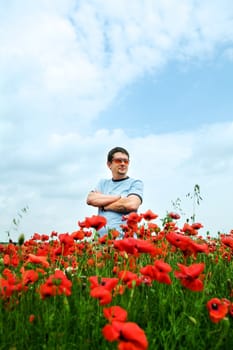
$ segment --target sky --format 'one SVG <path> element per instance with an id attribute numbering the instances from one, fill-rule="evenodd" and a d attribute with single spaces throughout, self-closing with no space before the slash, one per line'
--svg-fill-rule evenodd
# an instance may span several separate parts
<path id="1" fill-rule="evenodd" d="M 138 212 L 143 213 L 149 209 L 159 215 L 155 222 L 160 225 L 168 211 L 178 211 L 182 215 L 178 223 L 179 227 L 195 213 L 195 220 L 203 225 L 200 234 L 228 233 L 233 227 L 232 211 L 233 181 L 233 0 L 136 0 L 132 1 L 114 0 L 12 0 L 6 1 L 0 0 L 0 236 L 0 241 L 6 241 L 10 237 L 15 241 L 22 232 L 28 239 L 36 232 L 42 234 L 73 232 L 78 229 L 78 221 L 97 214 L 96 209 L 86 204 L 86 195 L 93 189 L 100 178 L 111 177 L 106 161 L 107 151 L 116 146 L 126 147 L 130 154 L 129 176 L 142 179 L 144 183 L 144 200 Z M 197 205 L 193 193 L 196 183 L 199 187 L 201 199 Z"/>

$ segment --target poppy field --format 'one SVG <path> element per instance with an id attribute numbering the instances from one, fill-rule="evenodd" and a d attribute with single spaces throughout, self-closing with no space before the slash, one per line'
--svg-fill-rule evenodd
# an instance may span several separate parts
<path id="1" fill-rule="evenodd" d="M 77 222 L 77 231 L 66 233 L 51 232 L 49 235 L 36 233 L 26 242 L 22 236 L 17 243 L 0 244 L 0 350 L 43 349 L 65 350 L 80 349 L 156 350 L 233 349 L 233 230 L 227 233 L 221 233 L 216 237 L 202 237 L 203 225 L 197 222 L 182 224 L 179 214 L 172 212 L 159 222 L 158 215 L 149 210 L 142 214 L 132 213 L 124 217 L 124 237 L 119 240 L 119 231 L 110 230 L 104 237 L 98 237 L 98 230 L 106 225 L 105 218 L 94 215 Z"/>

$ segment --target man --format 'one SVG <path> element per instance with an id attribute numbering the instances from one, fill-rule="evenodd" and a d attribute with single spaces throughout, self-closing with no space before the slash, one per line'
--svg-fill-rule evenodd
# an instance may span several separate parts
<path id="1" fill-rule="evenodd" d="M 121 217 L 130 213 L 131 212 L 136 212 L 141 204 L 143 199 L 143 182 L 140 180 L 131 178 L 127 175 L 129 163 L 129 154 L 127 150 L 121 147 L 115 147 L 109 151 L 107 158 L 107 165 L 112 173 L 112 179 L 104 179 L 100 180 L 95 190 L 90 192 L 87 197 L 87 204 L 98 208 L 98 215 L 104 216 L 107 220 L 107 224 L 106 228 L 99 231 L 98 232 L 101 236 L 108 232 L 108 229 L 116 229 L 122 234 L 121 226 L 124 222 Z"/>

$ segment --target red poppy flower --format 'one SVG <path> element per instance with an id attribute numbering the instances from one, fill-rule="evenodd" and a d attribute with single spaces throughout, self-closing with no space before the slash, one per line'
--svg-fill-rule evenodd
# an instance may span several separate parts
<path id="1" fill-rule="evenodd" d="M 129 254 L 136 254 L 137 252 L 137 250 L 135 246 L 136 244 L 136 240 L 134 238 L 130 237 L 131 238 L 126 238 L 121 240 L 117 240 L 113 242 L 115 248 L 121 251 L 124 251 Z"/>
<path id="2" fill-rule="evenodd" d="M 46 256 L 38 256 L 33 254 L 29 254 L 28 258 L 26 262 L 27 263 L 31 263 L 40 264 L 44 267 L 46 268 L 50 266 L 50 265 L 47 260 Z"/>
<path id="3" fill-rule="evenodd" d="M 122 217 L 122 220 L 127 220 L 127 226 L 131 229 L 135 231 L 136 231 L 138 227 L 137 226 L 140 221 L 141 221 L 142 217 L 142 215 L 140 215 L 137 213 L 135 212 L 133 212 L 127 215 L 123 215 Z"/>
<path id="4" fill-rule="evenodd" d="M 180 249 L 183 251 L 188 250 L 189 247 L 192 242 L 191 238 L 187 236 L 177 233 L 173 231 L 171 231 L 167 233 L 165 237 L 166 237 L 167 241 L 171 244 Z"/>
<path id="5" fill-rule="evenodd" d="M 176 220 L 180 219 L 180 215 L 178 213 L 170 212 L 169 214 L 168 212 L 168 217 L 172 218 L 170 219 L 175 219 Z"/>
<path id="6" fill-rule="evenodd" d="M 200 244 L 196 242 L 192 241 L 189 247 L 191 252 L 192 252 L 195 257 L 197 254 L 198 253 L 203 253 L 208 254 L 209 252 L 209 248 L 207 244 L 206 243 Z"/>
<path id="7" fill-rule="evenodd" d="M 75 231 L 71 233 L 72 238 L 75 240 L 80 240 L 84 239 L 85 235 L 84 231 L 80 230 L 76 231 Z"/>
<path id="8" fill-rule="evenodd" d="M 176 278 L 180 279 L 182 285 L 187 288 L 193 291 L 202 291 L 204 286 L 202 281 L 199 277 L 199 276 L 203 271 L 205 267 L 205 263 L 200 263 L 189 265 L 191 266 L 186 266 L 178 263 L 178 268 L 179 266 L 180 271 L 175 271 L 174 274 Z"/>
<path id="9" fill-rule="evenodd" d="M 103 235 L 103 236 L 98 238 L 98 243 L 100 243 L 102 245 L 108 242 L 109 236 L 108 238 L 108 234 L 107 234 Z"/>
<path id="10" fill-rule="evenodd" d="M 184 227 L 180 230 L 183 232 L 188 235 L 197 235 L 198 233 L 198 231 L 193 228 L 190 224 L 186 223 L 182 226 Z"/>
<path id="11" fill-rule="evenodd" d="M 136 239 L 135 245 L 138 252 L 141 253 L 147 253 L 152 254 L 152 255 L 157 253 L 157 249 L 156 248 L 152 243 L 147 240 L 140 239 Z"/>
<path id="12" fill-rule="evenodd" d="M 91 216 L 93 217 L 86 217 L 84 221 L 82 222 L 78 222 L 79 226 L 82 228 L 88 228 L 92 227 L 93 228 L 97 231 L 106 226 L 107 222 L 106 218 L 102 216 L 96 215 Z"/>
<path id="13" fill-rule="evenodd" d="M 68 233 L 61 233 L 63 234 L 59 234 L 58 238 L 59 238 L 60 243 L 63 244 L 68 247 L 73 246 L 74 242 L 74 238 Z"/>
<path id="14" fill-rule="evenodd" d="M 2 296 L 4 298 L 9 298 L 14 292 L 21 291 L 22 289 L 22 285 L 18 279 L 16 277 L 10 270 L 6 268 L 6 269 L 3 270 L 2 274 L 3 278 L 0 278 L 0 296 Z"/>
<path id="15" fill-rule="evenodd" d="M 125 322 L 127 319 L 127 311 L 121 307 L 119 306 L 111 306 L 113 307 L 105 308 L 104 307 L 103 312 L 106 319 L 111 323 L 114 321 Z"/>
<path id="16" fill-rule="evenodd" d="M 148 229 L 152 231 L 157 233 L 159 230 L 160 232 L 160 230 L 159 226 L 155 223 L 149 222 L 147 228 L 148 226 Z"/>
<path id="17" fill-rule="evenodd" d="M 231 235 L 225 235 L 221 237 L 221 241 L 224 245 L 229 247 L 229 248 L 233 249 L 233 236 Z"/>
<path id="18" fill-rule="evenodd" d="M 142 218 L 146 220 L 147 221 L 149 221 L 157 218 L 158 216 L 159 215 L 154 213 L 150 210 L 148 210 L 143 214 L 141 214 Z"/>
<path id="19" fill-rule="evenodd" d="M 169 221 L 165 223 L 164 227 L 164 231 L 167 232 L 174 231 L 178 230 L 178 227 L 177 227 L 175 222 L 173 221 Z"/>
<path id="20" fill-rule="evenodd" d="M 43 300 L 45 297 L 59 295 L 64 294 L 68 296 L 71 295 L 71 291 L 72 283 L 61 270 L 56 270 L 54 274 L 49 276 L 49 277 L 45 282 L 45 283 L 40 286 L 40 293 Z"/>
<path id="21" fill-rule="evenodd" d="M 17 267 L 19 264 L 20 260 L 16 253 L 14 253 L 10 255 L 9 254 L 5 254 L 3 258 L 3 261 L 5 266 L 10 266 Z"/>
<path id="22" fill-rule="evenodd" d="M 43 234 L 41 236 L 41 240 L 44 241 L 48 241 L 49 239 L 49 235 Z"/>
<path id="23" fill-rule="evenodd" d="M 137 285 L 137 286 L 141 284 L 142 283 L 141 279 L 137 276 L 137 274 L 130 271 L 124 270 L 122 272 L 121 270 L 118 274 L 119 279 L 123 281 L 129 288 L 133 288 L 132 287 Z"/>
<path id="24" fill-rule="evenodd" d="M 209 312 L 209 316 L 211 320 L 213 323 L 217 323 L 219 322 L 227 315 L 228 311 L 228 307 L 227 303 L 222 300 L 218 298 L 213 298 L 207 302 L 207 308 Z"/>
<path id="25" fill-rule="evenodd" d="M 161 283 L 170 284 L 172 283 L 170 276 L 168 274 L 172 269 L 170 265 L 161 260 L 156 260 L 158 261 L 155 261 L 154 265 L 148 265 L 140 269 L 140 271 L 143 275 L 148 277 L 152 280 L 155 280 Z"/>
<path id="26" fill-rule="evenodd" d="M 33 283 L 37 281 L 39 277 L 39 275 L 37 271 L 33 270 L 24 270 L 23 268 L 22 273 L 22 280 L 24 285 L 32 284 Z"/>
<path id="27" fill-rule="evenodd" d="M 102 330 L 105 339 L 111 342 L 118 341 L 118 350 L 146 350 L 148 347 L 148 342 L 145 333 L 136 323 L 132 322 L 119 322 L 115 321 L 110 324 L 106 325 Z"/>
<path id="28" fill-rule="evenodd" d="M 147 240 L 137 239 L 130 237 L 131 238 L 127 238 L 120 240 L 114 241 L 114 247 L 120 250 L 120 251 L 124 251 L 128 253 L 134 254 L 141 253 L 145 253 L 156 254 L 157 250 L 153 244 Z"/>
<path id="29" fill-rule="evenodd" d="M 105 305 L 111 302 L 112 300 L 112 291 L 116 286 L 118 283 L 118 278 L 101 278 L 99 282 L 99 280 L 97 276 L 92 276 L 88 278 L 91 284 L 90 289 L 91 287 L 90 295 L 95 298 L 99 299 L 100 303 L 100 305 Z"/>
<path id="30" fill-rule="evenodd" d="M 32 240 L 41 240 L 41 235 L 38 233 L 34 233 L 33 238 L 32 236 Z"/>
<path id="31" fill-rule="evenodd" d="M 35 315 L 33 314 L 32 313 L 29 317 L 29 322 L 32 323 L 33 323 L 35 319 Z"/>
<path id="32" fill-rule="evenodd" d="M 172 270 L 171 266 L 167 263 L 166 263 L 162 260 L 156 260 L 154 264 L 156 271 L 156 280 L 161 283 L 171 284 L 172 282 L 169 275 L 168 275 Z"/>
<path id="33" fill-rule="evenodd" d="M 59 232 L 53 231 L 52 231 L 50 235 L 51 239 L 53 237 L 57 237 L 58 233 Z"/>
<path id="34" fill-rule="evenodd" d="M 198 229 L 203 228 L 203 225 L 202 224 L 197 222 L 198 223 L 193 223 L 191 226 L 196 230 L 200 230 Z"/>
<path id="35" fill-rule="evenodd" d="M 103 277 L 99 279 L 98 276 L 90 276 L 89 278 L 90 284 L 90 288 L 93 289 L 97 287 L 102 287 L 110 291 L 112 291 L 118 283 L 119 279 L 117 278 Z"/>
<path id="36" fill-rule="evenodd" d="M 90 292 L 91 297 L 98 299 L 99 299 L 100 305 L 104 305 L 109 304 L 112 300 L 112 293 L 108 290 L 103 287 L 97 287 L 93 289 Z"/>

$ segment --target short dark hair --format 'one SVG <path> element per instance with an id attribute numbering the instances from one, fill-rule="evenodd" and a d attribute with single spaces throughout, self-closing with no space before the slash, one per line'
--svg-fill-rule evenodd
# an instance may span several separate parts
<path id="1" fill-rule="evenodd" d="M 115 147 L 109 151 L 107 156 L 107 160 L 108 162 L 112 162 L 113 158 L 113 155 L 118 152 L 120 152 L 126 154 L 128 157 L 129 159 L 129 154 L 127 150 L 125 148 L 119 147 Z"/>

